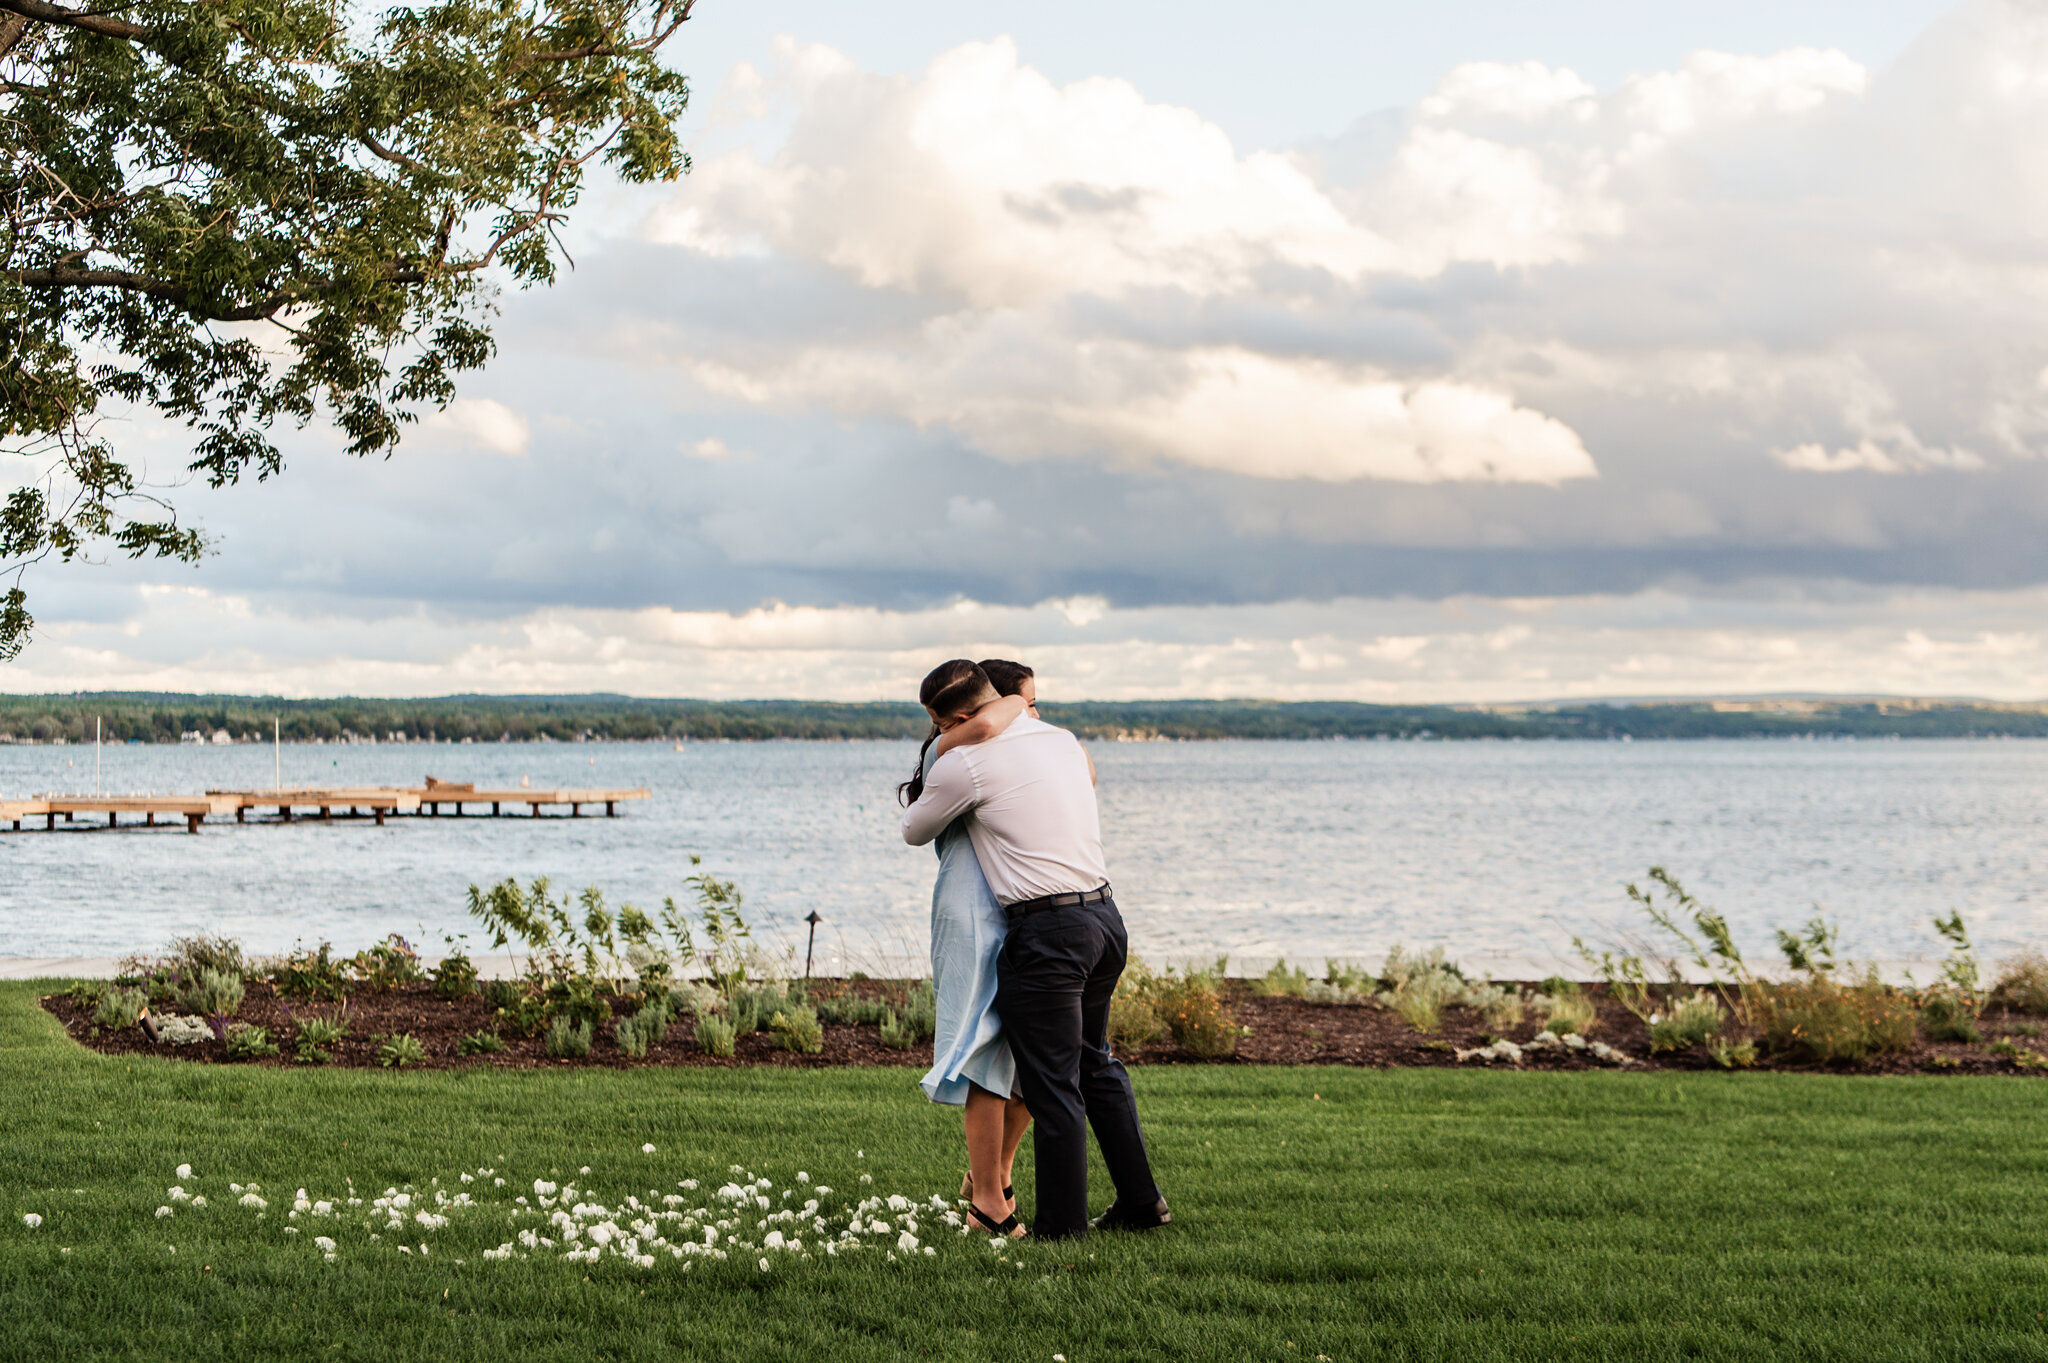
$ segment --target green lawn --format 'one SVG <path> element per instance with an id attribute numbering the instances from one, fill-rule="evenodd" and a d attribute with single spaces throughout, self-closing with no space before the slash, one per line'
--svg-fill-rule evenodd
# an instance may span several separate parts
<path id="1" fill-rule="evenodd" d="M 633 1265 L 481 1260 L 474 1251 L 509 1234 L 498 1222 L 441 1232 L 432 1258 L 404 1257 L 353 1228 L 336 1263 L 282 1229 L 293 1190 L 418 1184 L 487 1166 L 523 1185 L 591 1165 L 593 1188 L 644 1193 L 742 1164 L 784 1186 L 800 1168 L 837 1187 L 923 1196 L 958 1184 L 958 1124 L 920 1101 L 910 1071 L 399 1074 L 248 1069 L 100 1058 L 74 1047 L 36 1006 L 34 986 L 0 985 L 0 1358 L 593 1359 L 1185 1359 L 2048 1359 L 2048 1085 L 2022 1079 L 1163 1068 L 1137 1072 L 1139 1098 L 1178 1225 L 1154 1236 L 1019 1248 L 1012 1267 L 975 1242 L 926 1232 L 938 1256 L 889 1261 L 880 1250 L 801 1261 Z M 177 1165 L 189 1162 L 212 1207 L 156 1219 Z M 273 1207 L 261 1222 L 226 1193 L 226 1180 L 260 1181 Z"/>

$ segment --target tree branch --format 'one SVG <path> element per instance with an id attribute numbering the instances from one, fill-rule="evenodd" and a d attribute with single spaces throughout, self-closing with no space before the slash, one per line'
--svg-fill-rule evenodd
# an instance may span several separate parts
<path id="1" fill-rule="evenodd" d="M 48 3 L 44 0 L 0 0 L 0 10 L 37 22 L 73 27 L 103 36 L 135 41 L 156 37 L 156 30 L 88 11 L 75 10 Z"/>
<path id="2" fill-rule="evenodd" d="M 289 306 L 318 298 L 334 286 L 320 283 L 276 291 L 261 300 L 233 308 L 221 308 L 195 301 L 190 286 L 122 270 L 28 269 L 0 271 L 0 278 L 33 289 L 115 288 L 143 294 L 172 303 L 196 319 L 213 322 L 267 321 Z M 427 272 L 410 265 L 387 263 L 381 267 L 385 280 L 391 284 L 409 285 L 427 282 Z M 442 273 L 466 273 L 484 267 L 485 261 L 440 266 Z"/>

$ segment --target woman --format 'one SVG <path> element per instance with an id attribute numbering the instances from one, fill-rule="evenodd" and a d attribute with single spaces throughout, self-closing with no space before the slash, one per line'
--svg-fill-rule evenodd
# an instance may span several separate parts
<path id="1" fill-rule="evenodd" d="M 957 820 L 934 843 L 940 862 L 933 898 L 931 926 L 932 977 L 936 1008 L 933 1066 L 921 1083 L 932 1102 L 963 1106 L 970 1168 L 961 1192 L 973 1221 L 992 1234 L 1019 1236 L 1011 1178 L 1014 1157 L 1031 1117 L 1015 1090 L 1014 1062 L 993 1008 L 997 960 L 1008 922 L 985 879 L 962 820 Z M 1016 692 L 1017 672 L 1029 680 L 1031 672 L 1017 663 L 995 668 L 1011 686 L 1010 693 L 991 701 L 997 687 L 984 667 L 967 660 L 952 660 L 931 671 L 920 687 L 920 698 L 933 721 L 913 777 L 898 789 L 905 805 L 918 799 L 933 762 L 961 743 L 984 741 L 1000 733 L 1027 708 Z"/>

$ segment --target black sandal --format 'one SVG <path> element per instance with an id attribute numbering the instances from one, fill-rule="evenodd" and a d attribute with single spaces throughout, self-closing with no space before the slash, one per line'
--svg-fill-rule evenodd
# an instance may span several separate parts
<path id="1" fill-rule="evenodd" d="M 993 1236 L 1009 1238 L 1019 1238 L 1025 1233 L 1014 1213 L 1009 1215 L 1000 1223 L 995 1221 L 977 1207 L 970 1203 L 966 1213 L 977 1222 Z"/>

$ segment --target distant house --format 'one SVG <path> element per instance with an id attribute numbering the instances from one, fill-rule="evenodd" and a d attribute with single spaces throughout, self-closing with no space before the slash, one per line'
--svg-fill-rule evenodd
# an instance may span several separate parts
<path id="1" fill-rule="evenodd" d="M 180 735 L 180 744 L 204 744 L 205 738 L 200 731 L 183 731 Z"/>
<path id="2" fill-rule="evenodd" d="M 228 745 L 233 741 L 229 733 L 224 728 L 213 732 L 210 742 L 214 745 Z"/>

